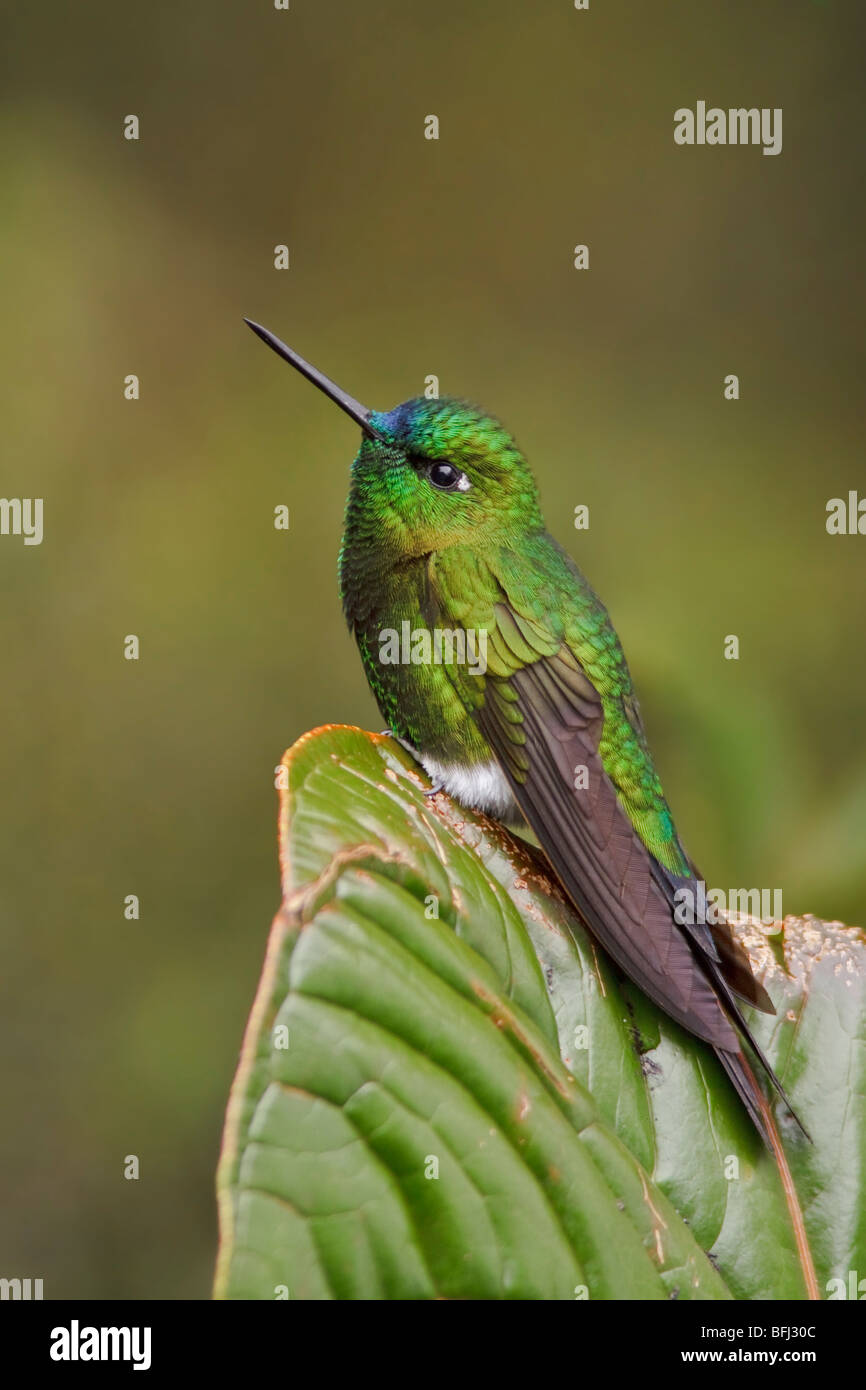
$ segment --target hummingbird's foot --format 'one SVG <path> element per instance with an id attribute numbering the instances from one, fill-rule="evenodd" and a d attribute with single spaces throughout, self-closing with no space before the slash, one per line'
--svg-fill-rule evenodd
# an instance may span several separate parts
<path id="1" fill-rule="evenodd" d="M 416 748 L 407 740 L 398 735 L 391 729 L 381 730 L 381 736 L 387 736 L 393 738 L 420 766 L 424 766 L 422 756 Z M 423 795 L 427 798 L 432 797 L 445 790 L 445 783 L 438 779 L 430 789 L 424 790 Z"/>
<path id="2" fill-rule="evenodd" d="M 387 736 L 392 738 L 417 762 L 421 764 L 421 755 L 417 749 L 407 740 L 398 735 L 391 729 L 386 729 L 381 731 L 381 736 Z"/>

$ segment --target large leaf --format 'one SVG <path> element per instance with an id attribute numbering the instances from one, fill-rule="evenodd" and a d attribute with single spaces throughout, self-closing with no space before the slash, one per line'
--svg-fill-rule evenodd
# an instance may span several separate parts
<path id="1" fill-rule="evenodd" d="M 286 754 L 280 830 L 284 904 L 275 921 L 228 1111 L 219 1178 L 221 1241 L 215 1294 L 232 1298 L 802 1298 L 804 1287 L 779 1177 L 710 1051 L 680 1030 L 617 974 L 550 881 L 539 852 L 443 796 L 424 798 L 427 782 L 393 740 L 333 726 L 307 735 Z M 822 1284 L 866 1268 L 866 948 L 860 933 L 812 919 L 790 919 L 775 941 L 752 922 L 742 928 L 780 1012 L 751 1019 L 815 1141 L 806 1145 L 779 1112 Z"/>

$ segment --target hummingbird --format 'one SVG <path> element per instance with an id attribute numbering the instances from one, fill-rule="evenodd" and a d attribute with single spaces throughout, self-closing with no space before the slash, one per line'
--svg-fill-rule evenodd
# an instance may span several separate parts
<path id="1" fill-rule="evenodd" d="M 389 729 L 427 772 L 433 784 L 461 804 L 501 820 L 531 827 L 562 888 L 595 938 L 624 974 L 686 1030 L 712 1047 L 757 1131 L 790 1178 L 773 1116 L 746 1052 L 746 1045 L 790 1111 L 786 1093 L 743 1016 L 738 999 L 768 1014 L 776 1009 L 728 924 L 676 911 L 682 889 L 696 889 L 701 878 L 678 833 L 654 764 L 627 662 L 607 610 L 573 560 L 546 530 L 533 473 L 516 440 L 497 418 L 461 399 L 418 397 L 383 413 L 363 406 L 261 325 L 246 319 L 251 330 L 346 413 L 361 428 L 361 444 L 353 463 L 339 563 L 341 603 L 374 697 Z M 451 633 L 451 646 L 440 643 L 443 660 L 394 659 L 393 632 L 410 632 L 413 652 L 435 653 L 435 633 Z M 453 634 L 475 635 L 474 654 L 484 651 L 484 662 L 463 660 Z"/>

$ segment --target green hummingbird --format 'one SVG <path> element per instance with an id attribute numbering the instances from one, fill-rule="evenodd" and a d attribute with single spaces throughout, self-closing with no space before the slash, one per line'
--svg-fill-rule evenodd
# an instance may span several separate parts
<path id="1" fill-rule="evenodd" d="M 365 408 L 262 326 L 245 320 L 260 338 L 327 395 L 361 427 L 362 441 L 353 465 L 339 564 L 341 598 L 370 686 L 390 730 L 424 767 L 434 784 L 462 804 L 507 821 L 527 821 L 568 896 L 608 955 L 663 1011 L 713 1048 L 766 1145 L 780 1158 L 781 1149 L 771 1112 L 742 1046 L 744 1039 L 790 1110 L 785 1092 L 740 1012 L 737 997 L 767 1013 L 776 1010 L 729 927 L 676 912 L 681 889 L 696 888 L 701 878 L 682 845 L 653 762 L 625 656 L 607 611 L 579 569 L 545 528 L 532 471 L 512 435 L 497 419 L 459 398 L 415 398 L 385 413 Z"/>

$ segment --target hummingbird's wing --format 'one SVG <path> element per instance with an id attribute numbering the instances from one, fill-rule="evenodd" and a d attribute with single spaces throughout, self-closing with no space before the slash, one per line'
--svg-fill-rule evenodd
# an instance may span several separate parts
<path id="1" fill-rule="evenodd" d="M 687 879 L 663 868 L 648 848 L 623 805 L 600 752 L 605 719 L 602 698 L 568 643 L 553 644 L 549 630 L 514 609 L 504 598 L 493 604 L 483 693 L 473 701 L 475 719 L 501 765 L 517 801 L 563 885 L 597 939 L 630 978 L 669 1015 L 714 1047 L 764 1141 L 770 1144 L 763 1102 L 742 1052 L 739 1033 L 749 1041 L 771 1081 L 790 1108 L 786 1094 L 738 1008 L 734 991 L 773 1013 L 773 1004 L 753 975 L 746 956 L 728 929 L 714 928 L 711 946 L 674 920 L 674 892 Z"/>
<path id="2" fill-rule="evenodd" d="M 530 656 L 536 636 L 533 625 L 501 602 L 494 607 L 496 633 L 488 631 L 488 667 L 482 704 L 474 711 L 477 723 L 497 756 L 523 812 L 567 890 L 594 934 L 617 963 L 657 1004 L 689 1030 L 717 1047 L 737 1050 L 737 1036 L 706 973 L 698 967 L 688 934 L 673 921 L 671 889 L 624 811 L 599 751 L 604 721 L 601 698 L 568 646 L 563 644 L 552 654 Z"/>
<path id="3" fill-rule="evenodd" d="M 764 1013 L 775 1014 L 775 1006 L 764 988 L 753 974 L 748 955 L 726 923 L 697 924 L 693 926 L 686 922 L 685 927 L 695 943 L 720 966 L 722 976 L 732 991 L 746 1002 Z M 685 888 L 694 888 L 695 881 L 703 879 L 700 871 L 676 843 L 688 866 L 689 874 L 676 873 L 655 859 L 651 843 L 644 840 L 654 862 L 654 870 L 668 897 Z M 624 712 L 640 743 L 650 757 L 642 719 L 636 699 L 632 695 L 623 701 Z"/>

